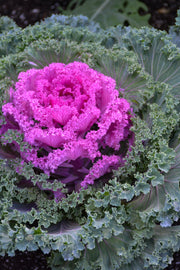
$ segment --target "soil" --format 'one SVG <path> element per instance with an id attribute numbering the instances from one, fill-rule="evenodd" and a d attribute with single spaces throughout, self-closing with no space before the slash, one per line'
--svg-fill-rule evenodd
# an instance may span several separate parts
<path id="1" fill-rule="evenodd" d="M 60 7 L 66 10 L 68 3 L 72 0 L 15 0 L 0 0 L 0 16 L 6 15 L 13 19 L 17 24 L 23 28 L 28 25 L 32 25 L 36 22 L 48 17 L 52 14 L 56 14 L 60 13 Z M 148 11 L 151 15 L 149 22 L 149 24 L 155 28 L 168 31 L 170 26 L 175 24 L 175 18 L 177 15 L 177 11 L 180 7 L 180 0 L 139 0 L 144 3 L 148 6 Z M 40 250 L 33 252 L 24 252 L 16 251 L 16 255 L 13 257 L 6 256 L 2 257 L 0 255 L 0 270 L 51 270 L 48 266 L 46 261 L 47 255 L 44 255 Z M 176 252 L 174 255 L 174 259 L 172 263 L 165 270 L 180 270 L 180 252 Z M 140 10 L 140 14 L 146 14 L 147 12 Z"/>
<path id="2" fill-rule="evenodd" d="M 19 26 L 24 27 L 30 24 L 32 25 L 36 22 L 41 20 L 51 15 L 51 14 L 60 13 L 60 8 L 66 9 L 71 0 L 15 0 L 0 0 L 0 15 L 6 15 L 13 19 Z M 177 15 L 177 11 L 180 7 L 180 0 L 139 0 L 148 6 L 148 11 L 151 15 L 149 22 L 152 26 L 158 29 L 168 31 L 170 25 L 173 25 L 175 22 L 175 18 Z M 141 10 L 139 11 L 142 15 L 148 12 Z M 129 0 L 123 0 L 125 4 Z"/>

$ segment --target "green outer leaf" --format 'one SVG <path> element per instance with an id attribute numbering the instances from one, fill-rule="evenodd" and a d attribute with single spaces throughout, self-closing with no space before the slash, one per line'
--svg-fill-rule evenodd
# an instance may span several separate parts
<path id="1" fill-rule="evenodd" d="M 178 217 L 180 210 L 180 187 L 179 189 L 180 181 L 180 145 L 176 149 L 176 153 L 175 164 L 173 164 L 169 172 L 165 175 L 164 184 L 160 185 L 156 185 L 155 187 L 151 186 L 151 191 L 147 194 L 142 194 L 138 197 L 133 200 L 128 205 L 129 211 L 134 211 L 131 209 L 136 209 L 137 213 L 139 210 L 139 216 L 144 220 L 151 216 L 154 213 L 161 222 L 162 226 L 170 226 L 173 222 L 173 217 L 176 218 Z M 173 213 L 174 210 L 177 214 Z M 164 210 L 166 214 L 163 214 Z M 158 212 L 159 218 L 157 215 Z M 170 209 L 172 209 L 171 211 L 170 213 Z"/>
<path id="2" fill-rule="evenodd" d="M 172 261 L 172 252 L 178 251 L 180 247 L 180 226 L 176 226 L 171 228 L 163 228 L 163 229 L 159 226 L 155 226 L 152 230 L 151 228 L 152 235 L 150 239 L 143 241 L 144 234 L 151 233 L 146 231 L 142 232 L 144 230 L 136 231 L 138 237 L 132 234 L 131 230 L 125 232 L 117 237 L 113 237 L 110 239 L 96 244 L 95 248 L 91 250 L 86 249 L 83 253 L 79 260 L 75 260 L 71 262 L 64 262 L 60 254 L 54 251 L 49 262 L 53 270 L 61 269 L 63 270 L 67 269 L 82 270 L 90 270 L 97 269 L 110 270 L 108 269 L 115 270 L 120 269 L 131 270 L 131 269 L 135 270 L 154 269 L 158 270 L 163 269 Z M 136 256 L 135 251 L 134 246 L 136 246 Z M 142 254 L 139 257 L 139 252 Z M 131 259 L 135 256 L 134 260 Z M 127 263 L 122 263 L 125 261 Z"/>
<path id="3" fill-rule="evenodd" d="M 130 53 L 126 50 L 122 48 L 121 51 L 117 50 L 114 55 L 108 56 L 108 52 L 101 56 L 101 54 L 97 60 L 98 64 L 97 68 L 103 73 L 115 79 L 117 86 L 116 86 L 119 90 L 121 95 L 125 98 L 131 101 L 133 104 L 134 110 L 137 106 L 139 110 L 146 100 L 151 98 L 154 92 L 151 82 L 152 82 L 152 79 L 147 73 L 143 72 L 137 61 L 136 55 Z"/>
<path id="4" fill-rule="evenodd" d="M 180 226 L 176 226 L 169 228 L 163 228 L 163 229 L 159 226 L 155 226 L 154 231 L 153 244 L 151 239 L 151 241 L 144 252 L 143 256 L 146 262 L 145 266 L 148 270 L 151 264 L 152 265 L 154 269 L 158 270 L 159 269 L 164 269 L 168 264 L 172 262 L 173 258 L 172 256 L 172 252 L 176 252 L 176 251 L 180 250 Z"/>
<path id="5" fill-rule="evenodd" d="M 118 44 L 120 50 L 122 46 L 126 45 L 127 49 L 134 51 L 144 71 L 148 72 L 152 76 L 154 80 L 160 82 L 165 83 L 170 85 L 172 89 L 172 93 L 179 99 L 180 85 L 179 81 L 180 71 L 180 52 L 177 48 L 176 45 L 169 41 L 165 33 L 154 29 L 150 29 L 146 27 L 142 27 L 140 30 L 128 28 L 123 30 L 120 26 L 109 30 L 108 33 L 110 37 L 114 39 L 113 44 Z"/>
<path id="6" fill-rule="evenodd" d="M 105 240 L 99 243 L 95 242 L 95 248 L 92 250 L 86 249 L 83 253 L 81 257 L 77 262 L 77 260 L 67 263 L 64 267 L 64 263 L 60 254 L 54 251 L 52 257 L 49 262 L 53 270 L 58 269 L 59 266 L 63 270 L 67 269 L 82 270 L 86 270 L 99 269 L 107 270 L 112 269 L 110 270 L 120 269 L 125 260 L 127 264 L 131 262 L 134 256 L 143 248 L 143 244 L 140 240 L 141 237 L 135 240 L 133 237 L 132 233 L 127 230 L 118 236 Z M 134 248 L 136 245 L 136 251 Z"/>
<path id="7" fill-rule="evenodd" d="M 180 88 L 180 84 L 179 80 L 180 74 L 180 59 L 171 59 L 171 56 L 168 55 L 168 51 L 172 53 L 175 49 L 173 44 L 167 41 L 167 46 L 163 39 L 163 34 L 158 33 L 154 33 L 154 36 L 152 36 L 151 43 L 149 44 L 150 48 L 147 50 L 144 46 L 143 42 L 144 38 L 143 34 L 145 34 L 146 29 L 142 30 L 142 35 L 135 39 L 131 39 L 131 45 L 133 46 L 133 50 L 137 53 L 140 62 L 145 71 L 152 75 L 153 79 L 157 81 L 169 84 L 172 88 L 172 93 L 179 99 Z M 142 44 L 138 41 L 142 39 Z"/>
<path id="8" fill-rule="evenodd" d="M 80 251 L 84 250 L 84 246 L 82 243 L 79 235 L 80 233 L 81 227 L 77 224 L 66 221 L 64 221 L 59 224 L 52 226 L 48 229 L 49 231 L 49 238 L 51 242 L 52 240 L 52 246 L 51 246 L 53 250 L 58 250 L 62 255 L 65 261 L 67 260 L 71 261 L 75 258 L 79 258 L 80 256 Z M 53 231 L 52 229 L 53 226 Z"/>
<path id="9" fill-rule="evenodd" d="M 2 16 L 1 18 L 0 16 L 0 34 L 5 32 L 6 31 L 14 30 L 15 28 L 19 28 L 18 27 L 14 21 L 10 18 L 6 16 Z"/>
<path id="10" fill-rule="evenodd" d="M 176 22 L 176 26 L 180 26 L 180 8 L 177 12 Z"/>

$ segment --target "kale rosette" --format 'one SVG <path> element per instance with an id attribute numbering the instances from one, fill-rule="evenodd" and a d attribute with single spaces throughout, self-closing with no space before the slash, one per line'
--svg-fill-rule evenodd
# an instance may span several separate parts
<path id="1" fill-rule="evenodd" d="M 24 136 L 24 140 L 34 147 L 31 151 L 25 152 L 20 152 L 22 160 L 26 162 L 32 162 L 33 165 L 48 174 L 54 173 L 63 184 L 67 184 L 70 192 L 94 183 L 94 181 L 113 169 L 116 169 L 123 164 L 123 153 L 120 155 L 121 148 L 120 143 L 127 141 L 132 141 L 130 105 L 125 99 L 119 97 L 119 93 L 115 88 L 116 85 L 115 80 L 89 68 L 87 64 L 79 62 L 74 62 L 67 65 L 60 63 L 53 63 L 41 70 L 31 69 L 25 72 L 21 72 L 18 77 L 18 81 L 15 86 L 15 91 L 11 88 L 11 98 L 10 102 L 4 105 L 2 110 L 7 122 L 1 129 L 1 134 L 10 129 L 18 129 Z M 54 192 L 56 200 L 60 199 L 64 194 L 59 191 Z M 18 151 L 18 145 L 12 145 L 14 151 Z M 109 149 L 111 149 L 112 154 L 108 156 Z"/>
<path id="2" fill-rule="evenodd" d="M 0 255 L 14 255 L 16 250 L 33 251 L 40 249 L 49 255 L 49 264 L 53 270 L 62 269 L 93 270 L 91 269 L 156 270 L 164 269 L 172 259 L 173 252 L 180 250 L 180 228 L 178 224 L 180 209 L 180 195 L 179 184 L 180 180 L 179 105 L 180 52 L 177 46 L 170 41 L 170 36 L 163 32 L 148 28 L 134 29 L 119 26 L 105 30 L 83 16 L 66 16 L 54 15 L 46 20 L 21 30 L 11 19 L 4 17 L 0 18 L 0 87 L 1 95 L 0 104 L 2 108 L 0 116 L 0 194 L 1 198 L 0 203 Z M 171 33 L 177 40 L 179 28 L 178 24 Z"/>

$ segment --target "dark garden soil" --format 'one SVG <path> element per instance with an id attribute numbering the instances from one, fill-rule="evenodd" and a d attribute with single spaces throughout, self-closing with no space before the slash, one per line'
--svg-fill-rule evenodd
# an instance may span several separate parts
<path id="1" fill-rule="evenodd" d="M 0 15 L 6 15 L 14 19 L 17 24 L 22 27 L 26 27 L 27 25 L 32 24 L 45 18 L 49 16 L 54 13 L 59 13 L 59 7 L 66 9 L 68 4 L 72 0 L 9 0 L 3 1 L 5 0 L 0 0 Z M 170 25 L 173 25 L 175 22 L 175 18 L 177 14 L 177 9 L 180 8 L 180 0 L 139 0 L 144 3 L 148 6 L 148 11 L 151 15 L 149 22 L 155 28 L 168 31 Z M 132 0 L 119 0 L 125 3 Z M 144 14 L 144 10 L 141 10 L 140 13 Z"/>
<path id="2" fill-rule="evenodd" d="M 6 0 L 0 0 L 0 16 L 6 15 L 12 18 L 17 24 L 23 28 L 30 24 L 32 25 L 36 22 L 41 20 L 55 13 L 59 13 L 59 7 L 66 9 L 67 5 L 72 0 Z M 152 15 L 149 21 L 150 25 L 158 29 L 168 31 L 170 25 L 174 25 L 177 11 L 180 7 L 180 0 L 140 0 L 148 6 L 148 12 Z M 0 270 L 50 270 L 47 265 L 46 260 L 46 256 L 41 251 L 31 252 L 21 252 L 17 251 L 15 257 L 0 257 Z M 180 252 L 174 253 L 174 259 L 172 263 L 166 270 L 180 270 Z M 145 12 L 141 10 L 141 14 L 144 14 Z"/>

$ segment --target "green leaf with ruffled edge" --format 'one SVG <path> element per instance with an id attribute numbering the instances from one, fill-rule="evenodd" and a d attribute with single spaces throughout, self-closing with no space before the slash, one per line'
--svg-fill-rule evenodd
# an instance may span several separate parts
<path id="1" fill-rule="evenodd" d="M 67 261 L 71 261 L 75 258 L 79 258 L 80 256 L 80 252 L 84 249 L 84 245 L 81 241 L 80 234 L 82 229 L 79 225 L 74 223 L 67 220 L 68 221 L 64 221 L 59 224 L 53 225 L 48 229 L 48 233 L 49 239 L 52 243 L 51 246 L 53 250 L 57 250 L 58 251 L 62 254 L 64 260 Z"/>
<path id="2" fill-rule="evenodd" d="M 116 80 L 116 87 L 120 92 L 120 96 L 121 96 L 129 100 L 133 105 L 134 111 L 136 108 L 140 109 L 146 101 L 152 97 L 154 93 L 152 82 L 152 78 L 145 72 L 143 72 L 141 67 L 138 62 L 135 54 L 126 50 L 126 49 L 122 48 L 121 51 L 115 48 L 113 52 L 109 53 L 108 51 L 102 55 L 97 55 L 97 63 L 98 61 L 97 69 L 104 74 L 113 78 Z"/>
<path id="3" fill-rule="evenodd" d="M 18 27 L 14 21 L 10 18 L 6 16 L 2 16 L 1 18 L 0 16 L 0 34 L 5 32 L 6 31 L 10 31 L 15 29 L 18 28 Z"/>
<path id="4" fill-rule="evenodd" d="M 180 8 L 177 12 L 177 15 L 175 25 L 171 26 L 170 27 L 169 32 L 169 36 L 174 44 L 176 44 L 180 49 Z"/>
<path id="5" fill-rule="evenodd" d="M 134 51 L 142 68 L 152 76 L 155 81 L 157 81 L 168 84 L 172 87 L 172 93 L 179 99 L 180 85 L 179 81 L 180 71 L 180 53 L 175 44 L 168 40 L 165 32 L 161 32 L 156 30 L 143 27 L 139 30 L 128 28 L 123 30 L 120 26 L 116 28 L 112 28 L 108 33 L 110 38 L 114 39 L 114 44 L 119 45 L 119 50 L 124 45 L 130 50 Z"/>
<path id="6" fill-rule="evenodd" d="M 154 231 L 154 235 L 152 239 L 148 242 L 148 246 L 147 247 L 144 251 L 143 253 L 143 257 L 145 262 L 145 268 L 149 269 L 150 266 L 151 268 L 156 270 L 163 269 L 166 267 L 172 262 L 173 258 L 172 254 L 180 249 L 180 226 L 176 226 L 169 228 L 163 228 L 163 229 L 159 226 L 155 226 Z"/>
<path id="7" fill-rule="evenodd" d="M 176 150 L 176 153 L 175 162 L 172 166 L 170 170 L 166 175 L 165 173 L 164 187 L 165 193 L 168 194 L 169 199 L 172 206 L 174 207 L 175 211 L 180 212 L 180 145 L 178 145 L 175 150 Z"/>
<path id="8" fill-rule="evenodd" d="M 32 67 L 33 68 L 43 68 L 43 67 L 55 62 L 60 63 L 65 63 L 65 64 L 79 60 L 78 58 L 79 54 L 76 48 L 73 50 L 68 47 L 67 42 L 60 44 L 56 41 L 54 40 L 50 40 L 45 46 L 44 41 L 41 48 L 40 43 L 40 42 L 32 44 L 31 48 L 27 48 L 27 55 L 26 57 L 29 63 Z"/>
<path id="9" fill-rule="evenodd" d="M 52 257 L 49 262 L 53 270 L 61 269 L 63 270 L 67 269 L 82 270 L 88 270 L 86 269 L 93 270 L 91 269 L 116 270 L 121 269 L 124 261 L 128 264 L 132 261 L 134 256 L 136 256 L 141 249 L 143 249 L 143 242 L 140 236 L 138 239 L 133 239 L 133 234 L 127 230 L 115 237 L 112 237 L 99 243 L 95 241 L 95 248 L 91 250 L 86 248 L 79 260 L 75 260 L 71 262 L 64 262 L 60 254 L 56 252 L 53 252 Z M 136 245 L 136 251 L 134 248 Z"/>
<path id="10" fill-rule="evenodd" d="M 152 33 L 151 42 L 150 39 L 150 35 L 145 34 L 146 29 L 143 30 L 141 36 L 137 37 L 138 42 L 131 39 L 133 50 L 137 53 L 140 62 L 143 68 L 150 74 L 151 74 L 155 81 L 157 81 L 169 84 L 172 88 L 172 93 L 179 99 L 180 85 L 179 81 L 180 71 L 180 61 L 179 57 L 175 58 L 175 56 L 179 54 L 179 52 L 174 45 L 174 44 L 165 39 L 164 34 L 158 33 L 156 32 Z M 145 40 L 147 36 L 147 45 Z M 138 41 L 142 39 L 142 43 Z M 147 51 L 147 47 L 149 47 L 148 49 Z"/>
<path id="11" fill-rule="evenodd" d="M 175 24 L 176 26 L 180 26 L 180 8 L 177 12 L 177 15 Z"/>
<path id="12" fill-rule="evenodd" d="M 179 186 L 180 182 L 180 161 L 179 157 L 180 151 L 179 145 L 176 149 L 176 155 L 175 162 L 172 166 L 168 173 L 164 175 L 164 181 L 163 179 L 164 184 L 159 182 L 154 183 L 153 179 L 152 185 L 148 194 L 142 194 L 138 197 L 133 200 L 128 205 L 129 211 L 133 211 L 134 208 L 140 217 L 144 220 L 154 214 L 164 227 L 169 226 L 173 223 L 173 219 L 176 220 L 180 217 L 179 213 L 180 209 L 180 190 Z M 158 184 L 153 187 L 153 183 Z"/>
<path id="13" fill-rule="evenodd" d="M 159 226 L 155 226 L 153 230 L 152 229 L 153 233 L 154 234 L 152 238 L 146 241 L 146 246 L 143 251 L 140 257 L 137 257 L 132 263 L 127 265 L 123 265 L 122 268 L 124 270 L 142 270 L 146 269 L 151 270 L 156 270 L 165 269 L 173 260 L 173 252 L 179 251 L 180 247 L 180 226 L 175 226 L 171 228 L 163 228 L 163 229 Z"/>
<path id="14" fill-rule="evenodd" d="M 11 245 L 12 241 L 8 228 L 9 227 L 5 224 L 2 224 L 0 227 L 0 240 L 2 244 L 3 242 L 3 249 L 1 246 L 0 251 L 0 255 L 3 256 L 4 256 L 7 249 L 8 249 L 9 245 Z"/>

